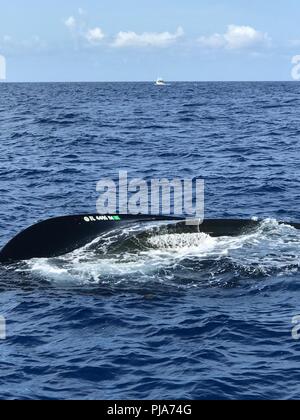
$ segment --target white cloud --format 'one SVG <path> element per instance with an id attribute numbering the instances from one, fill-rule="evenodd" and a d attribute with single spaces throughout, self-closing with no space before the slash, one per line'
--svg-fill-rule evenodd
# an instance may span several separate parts
<path id="1" fill-rule="evenodd" d="M 90 29 L 89 29 L 85 35 L 86 40 L 91 44 L 96 44 L 103 40 L 103 39 L 105 36 L 101 28 L 97 27 L 96 28 Z"/>
<path id="2" fill-rule="evenodd" d="M 89 27 L 84 17 L 86 13 L 83 9 L 79 8 L 78 11 L 78 16 L 74 17 L 75 16 L 71 16 L 63 22 L 68 29 L 73 39 L 73 40 L 77 42 L 77 48 L 78 46 L 78 42 L 83 41 L 91 45 L 98 45 L 105 37 L 104 33 L 100 27 L 89 28 Z"/>
<path id="3" fill-rule="evenodd" d="M 119 32 L 116 37 L 112 45 L 115 47 L 165 47 L 175 42 L 184 35 L 184 31 L 182 27 L 179 27 L 175 33 L 165 32 L 159 33 L 151 32 L 145 32 L 141 34 L 138 34 L 132 31 L 124 32 Z"/>
<path id="4" fill-rule="evenodd" d="M 64 21 L 66 22 L 64 22 L 66 27 L 70 29 L 74 29 L 75 28 L 77 23 L 75 18 L 72 16 L 69 17 L 69 18 Z"/>
<path id="5" fill-rule="evenodd" d="M 126 32 L 122 31 L 117 34 L 112 40 L 106 43 L 112 47 L 166 47 L 176 42 L 179 38 L 183 37 L 184 32 L 182 27 L 178 27 L 175 33 L 167 32 L 146 32 L 139 34 L 135 32 L 131 31 Z M 86 17 L 87 13 L 83 8 L 78 8 L 76 14 L 68 17 L 64 22 L 65 27 L 68 29 L 73 40 L 76 44 L 76 48 L 81 46 L 83 47 L 88 45 L 92 46 L 96 46 L 100 44 L 106 36 L 101 27 L 90 27 L 87 22 Z"/>
<path id="6" fill-rule="evenodd" d="M 271 43 L 271 39 L 267 33 L 259 31 L 250 26 L 245 26 L 229 25 L 226 33 L 222 34 L 216 33 L 212 35 L 207 37 L 203 36 L 199 38 L 199 41 L 202 46 L 209 48 L 235 50 L 249 49 L 257 47 L 269 46 Z"/>

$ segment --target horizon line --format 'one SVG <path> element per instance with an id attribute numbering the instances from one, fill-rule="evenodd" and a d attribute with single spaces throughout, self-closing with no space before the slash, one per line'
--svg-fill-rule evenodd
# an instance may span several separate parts
<path id="1" fill-rule="evenodd" d="M 79 84 L 80 83 L 155 83 L 155 80 L 142 80 L 138 81 L 134 80 L 129 81 L 127 80 L 116 80 L 96 81 L 98 80 L 92 81 L 93 80 L 87 81 L 81 80 L 75 81 L 68 81 L 64 80 L 58 81 L 44 80 L 38 81 L 9 81 L 1 80 L 0 85 L 15 84 L 32 84 L 47 83 L 51 84 L 58 83 L 64 84 L 69 83 Z M 299 81 L 292 80 L 287 80 L 169 80 L 165 83 L 296 83 Z"/>

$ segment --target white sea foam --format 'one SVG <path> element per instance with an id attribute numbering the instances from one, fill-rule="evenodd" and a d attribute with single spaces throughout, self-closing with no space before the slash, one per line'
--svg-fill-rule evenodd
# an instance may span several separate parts
<path id="1" fill-rule="evenodd" d="M 87 246 L 63 257 L 50 259 L 35 259 L 27 262 L 27 268 L 32 274 L 53 282 L 85 284 L 95 283 L 118 282 L 129 278 L 142 282 L 157 278 L 163 280 L 164 276 L 175 274 L 180 269 L 184 269 L 186 262 L 197 262 L 212 261 L 216 263 L 226 259 L 230 261 L 236 266 L 246 268 L 253 267 L 267 274 L 269 270 L 275 270 L 279 273 L 296 270 L 300 267 L 300 232 L 289 226 L 279 224 L 273 220 L 266 220 L 257 231 L 237 237 L 225 237 L 215 238 L 202 233 L 161 233 L 157 230 L 153 231 L 148 227 L 147 236 L 142 239 L 136 239 L 133 249 L 125 247 L 122 251 L 112 252 L 114 246 L 118 245 L 125 239 L 138 233 L 141 228 L 136 226 L 118 233 L 108 234 L 103 242 L 95 241 Z"/>

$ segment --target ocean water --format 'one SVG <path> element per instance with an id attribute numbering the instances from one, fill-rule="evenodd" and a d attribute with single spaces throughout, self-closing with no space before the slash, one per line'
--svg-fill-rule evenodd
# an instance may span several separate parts
<path id="1" fill-rule="evenodd" d="M 300 154 L 300 83 L 174 83 L 160 89 L 149 83 L 125 83 L 83 84 L 0 84 L 0 242 L 1 246 L 21 230 L 35 222 L 54 216 L 94 212 L 97 198 L 96 182 L 103 177 L 117 178 L 119 169 L 128 170 L 130 177 L 155 178 L 161 177 L 204 178 L 206 183 L 206 217 L 229 218 L 245 218 L 258 217 L 264 220 L 259 229 L 236 238 L 214 238 L 198 233 L 175 234 L 158 225 L 148 227 L 146 232 L 139 226 L 112 234 L 102 248 L 93 244 L 61 258 L 32 260 L 8 267 L 0 266 L 0 313 L 7 321 L 7 339 L 0 342 L 0 399 L 7 399 L 288 399 L 300 399 L 300 342 L 292 338 L 292 318 L 300 314 L 300 232 L 289 226 L 288 221 L 300 222 L 299 158 Z M 134 245 L 126 246 L 127 235 L 134 238 Z M 278 220 L 287 221 L 286 225 L 280 226 Z"/>

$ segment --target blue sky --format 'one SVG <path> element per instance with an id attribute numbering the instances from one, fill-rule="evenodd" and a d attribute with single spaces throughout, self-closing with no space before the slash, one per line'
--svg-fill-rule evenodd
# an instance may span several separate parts
<path id="1" fill-rule="evenodd" d="M 292 57 L 300 54 L 300 0 L 254 0 L 250 2 L 246 0 L 129 0 L 14 0 L 8 1 L 0 0 L 0 54 L 5 56 L 7 64 L 7 81 L 135 81 L 153 80 L 160 75 L 168 80 L 291 80 Z"/>

